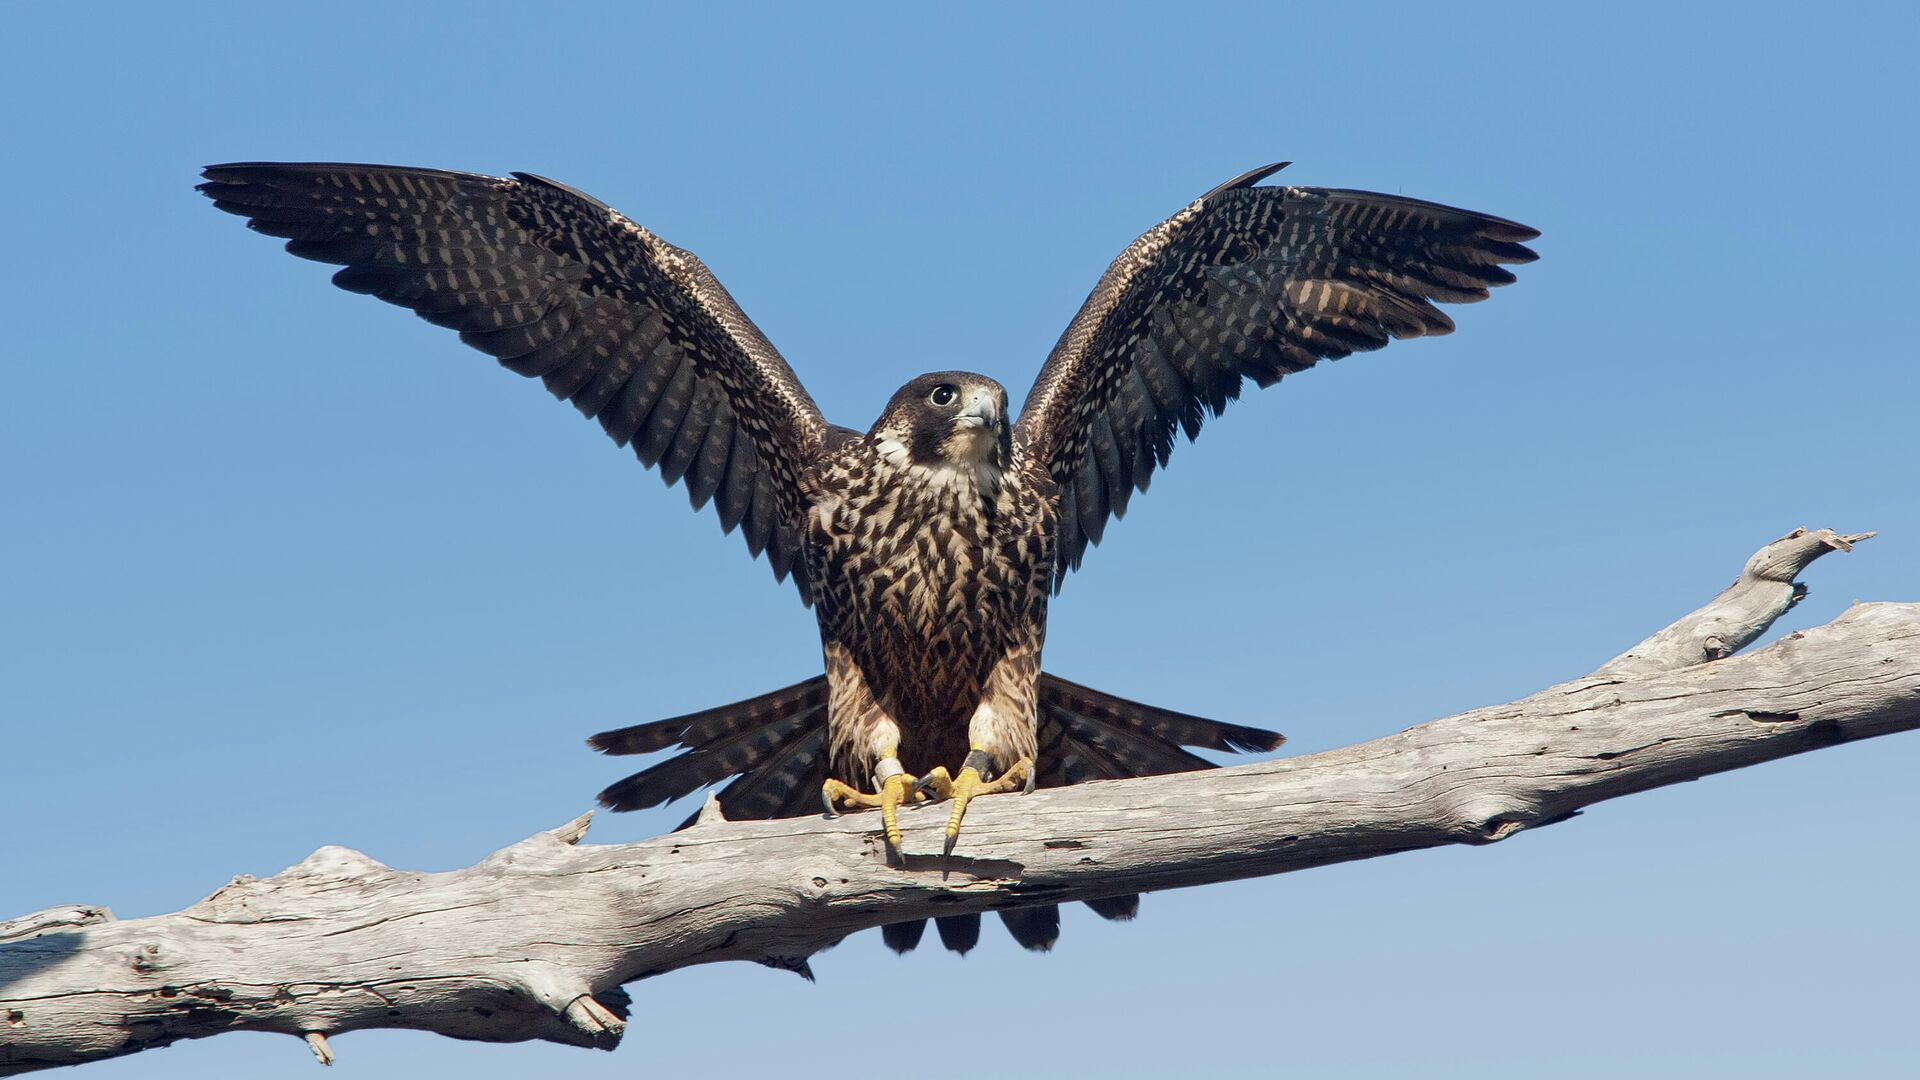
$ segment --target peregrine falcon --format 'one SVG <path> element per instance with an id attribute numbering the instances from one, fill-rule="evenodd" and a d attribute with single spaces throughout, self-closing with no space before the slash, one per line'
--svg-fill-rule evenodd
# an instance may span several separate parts
<path id="1" fill-rule="evenodd" d="M 671 484 L 683 481 L 695 509 L 706 505 L 817 612 L 825 674 L 744 702 L 603 733 L 589 741 L 605 753 L 682 752 L 608 787 L 599 799 L 616 810 L 654 806 L 731 778 L 718 799 L 731 819 L 877 807 L 890 859 L 902 859 L 901 806 L 947 800 L 943 852 L 952 855 L 970 799 L 1042 786 L 1207 768 L 1211 763 L 1186 749 L 1271 750 L 1282 736 L 1130 702 L 1047 674 L 1040 668 L 1049 599 L 1185 435 L 1191 439 L 1252 381 L 1262 388 L 1324 360 L 1454 328 L 1435 304 L 1476 302 L 1515 277 L 1501 265 L 1530 262 L 1536 230 L 1499 218 L 1390 194 L 1258 184 L 1286 163 L 1252 170 L 1211 190 L 1138 238 L 1113 261 L 1047 358 L 1016 420 L 1000 383 L 972 372 L 933 372 L 905 383 L 866 432 L 829 424 L 779 353 L 699 260 L 586 194 L 535 175 L 490 176 L 384 165 L 247 163 L 209 166 L 199 190 L 296 255 L 341 266 L 334 284 L 409 308 L 575 406 Z M 1055 907 L 1002 913 L 1020 943 L 1044 950 L 1059 933 Z M 977 915 L 938 919 L 942 940 L 963 952 L 978 939 Z M 923 921 L 885 927 L 887 943 L 904 952 L 920 940 Z M 1132 917 L 1138 897 L 1117 896 L 1090 905 L 1109 918 Z"/>

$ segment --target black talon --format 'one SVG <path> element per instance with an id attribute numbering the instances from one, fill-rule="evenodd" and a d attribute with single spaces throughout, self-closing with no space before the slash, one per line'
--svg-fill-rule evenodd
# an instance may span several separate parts
<path id="1" fill-rule="evenodd" d="M 825 817 L 829 819 L 836 818 L 838 814 L 833 805 L 833 800 L 831 794 L 823 790 L 822 797 Z"/>

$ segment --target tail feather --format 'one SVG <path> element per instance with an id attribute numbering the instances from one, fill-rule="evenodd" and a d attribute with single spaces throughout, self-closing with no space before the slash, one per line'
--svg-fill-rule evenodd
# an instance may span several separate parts
<path id="1" fill-rule="evenodd" d="M 914 950 L 920 942 L 924 934 L 926 926 L 925 918 L 898 923 L 890 924 L 880 927 L 885 944 L 896 952 L 903 954 Z"/>
<path id="2" fill-rule="evenodd" d="M 678 744 L 690 750 L 701 749 L 728 737 L 799 714 L 823 710 L 827 702 L 827 679 L 823 675 L 743 701 L 675 717 L 595 734 L 588 739 L 589 746 L 603 753 L 615 755 L 650 753 Z"/>
<path id="3" fill-rule="evenodd" d="M 1060 914 L 1058 906 L 1049 904 L 1037 906 L 1004 910 L 999 913 L 1001 920 L 1014 939 L 1025 948 L 1034 951 L 1049 951 L 1058 938 L 1060 929 Z"/>
<path id="4" fill-rule="evenodd" d="M 659 721 L 599 733 L 588 740 L 590 746 L 612 755 L 648 753 L 678 744 L 686 751 L 609 786 L 599 796 L 600 803 L 618 811 L 654 807 L 739 774 L 743 780 L 768 772 L 767 783 L 745 788 L 730 801 L 763 811 L 749 816 L 772 816 L 789 805 L 785 791 L 769 790 L 767 784 L 782 775 L 805 776 L 805 763 L 785 757 L 787 768 L 768 771 L 763 767 L 813 730 L 824 730 L 828 697 L 824 675 L 747 700 Z M 733 816 L 726 794 L 722 795 L 723 810 Z M 727 788 L 729 793 L 743 785 L 738 781 Z"/>
<path id="5" fill-rule="evenodd" d="M 954 916 L 942 916 L 935 919 L 936 928 L 943 945 L 950 950 L 964 955 L 978 944 L 981 926 L 981 920 L 978 913 Z"/>
<path id="6" fill-rule="evenodd" d="M 676 755 L 607 787 L 598 797 L 601 804 L 617 810 L 640 809 L 660 805 L 740 774 L 745 774 L 776 754 L 814 721 L 824 722 L 824 706 L 817 712 L 800 712 L 757 727 L 746 728 L 710 744 Z"/>
<path id="7" fill-rule="evenodd" d="M 825 724 L 821 723 L 803 736 L 793 741 L 754 770 L 736 779 L 718 794 L 722 812 L 729 820 L 754 820 L 804 815 L 810 806 L 816 806 L 825 776 Z M 687 828 L 697 817 L 697 811 L 678 827 Z"/>
<path id="8" fill-rule="evenodd" d="M 741 820 L 803 815 L 815 808 L 826 773 L 827 684 L 823 675 L 745 701 L 598 734 L 588 744 L 607 754 L 643 754 L 678 745 L 684 751 L 616 783 L 600 794 L 602 803 L 620 811 L 658 805 L 734 776 L 717 795 L 726 818 Z M 1209 768 L 1214 764 L 1182 748 L 1188 746 L 1224 751 L 1258 751 L 1276 749 L 1285 739 L 1272 731 L 1223 723 L 1125 700 L 1042 672 L 1038 684 L 1039 785 L 1048 786 Z M 1002 921 L 1020 945 L 1044 952 L 1057 940 L 1060 925 L 1057 905 L 1001 911 Z M 981 917 L 969 914 L 934 919 L 943 946 L 962 954 L 976 947 Z M 884 926 L 885 943 L 901 953 L 916 948 L 925 933 L 924 919 Z M 1086 902 L 1102 918 L 1124 920 L 1137 915 L 1139 896 L 1129 895 Z"/>
<path id="9" fill-rule="evenodd" d="M 1041 735 L 1042 759 L 1038 764 L 1037 786 L 1046 787 L 1064 786 L 1092 780 L 1125 778 L 1128 774 L 1119 765 L 1084 742 L 1068 734 L 1064 726 L 1050 723 L 1043 719 Z"/>
<path id="10" fill-rule="evenodd" d="M 1129 921 L 1137 916 L 1141 897 L 1137 894 L 1119 896 L 1085 901 L 1086 906 L 1105 919 L 1112 921 Z"/>
<path id="11" fill-rule="evenodd" d="M 1090 720 L 1132 729 L 1171 745 L 1198 747 L 1222 751 L 1264 752 L 1276 749 L 1285 741 L 1283 735 L 1264 729 L 1225 723 L 1123 699 L 1043 672 L 1039 678 L 1038 689 L 1042 713 L 1072 714 Z"/>
<path id="12" fill-rule="evenodd" d="M 1212 768 L 1212 763 L 1178 746 L 1142 733 L 1135 729 L 1092 720 L 1074 714 L 1042 709 L 1041 723 L 1056 723 L 1065 728 L 1069 737 L 1105 762 L 1109 769 L 1121 776 L 1145 776 Z"/>

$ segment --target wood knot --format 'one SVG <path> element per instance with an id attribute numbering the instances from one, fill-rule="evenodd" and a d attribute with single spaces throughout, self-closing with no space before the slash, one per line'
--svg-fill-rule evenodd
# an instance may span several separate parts
<path id="1" fill-rule="evenodd" d="M 1490 843 L 1502 840 L 1525 827 L 1525 822 L 1510 817 L 1496 816 L 1481 823 L 1480 830 L 1485 841 Z"/>
<path id="2" fill-rule="evenodd" d="M 163 947 L 158 943 L 149 943 L 136 950 L 131 959 L 130 965 L 134 971 L 143 974 L 151 974 L 164 966 L 160 956 Z"/>
<path id="3" fill-rule="evenodd" d="M 1454 811 L 1454 831 L 1464 842 L 1476 844 L 1494 843 L 1505 839 L 1534 823 L 1540 816 L 1538 808 L 1509 795 L 1487 795 L 1463 801 Z"/>

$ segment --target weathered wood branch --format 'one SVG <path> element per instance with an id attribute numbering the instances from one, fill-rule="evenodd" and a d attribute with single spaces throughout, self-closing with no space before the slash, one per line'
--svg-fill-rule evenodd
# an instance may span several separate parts
<path id="1" fill-rule="evenodd" d="M 1920 727 L 1920 604 L 1858 604 L 1831 623 L 1732 659 L 1804 593 L 1792 578 L 1818 555 L 1866 538 L 1801 530 L 1761 550 L 1728 591 L 1594 673 L 1511 703 L 1462 713 L 1342 750 L 1212 771 L 984 799 L 970 812 L 962 853 L 945 874 L 936 855 L 910 855 L 905 869 L 887 866 L 873 815 L 729 823 L 708 812 L 693 829 L 637 844 L 578 847 L 587 818 L 511 846 L 466 869 L 437 875 L 395 870 L 351 850 L 331 846 L 269 879 L 239 878 L 181 913 L 116 922 L 103 908 L 72 906 L 0 923 L 0 1076 L 110 1057 L 233 1029 L 271 1030 L 304 1038 L 322 1064 L 332 1060 L 327 1036 L 370 1027 L 407 1027 L 461 1038 L 613 1047 L 624 1028 L 624 983 L 696 963 L 746 959 L 806 973 L 806 957 L 848 933 L 902 919 L 1110 895 L 1271 874 L 1443 844 L 1494 842 L 1610 798 L 1848 741 Z M 944 809 L 907 812 L 908 848 L 933 849 Z"/>
<path id="2" fill-rule="evenodd" d="M 1623 675 L 1668 671 L 1725 658 L 1758 638 L 1779 618 L 1808 595 L 1806 587 L 1795 579 L 1816 559 L 1831 551 L 1851 551 L 1854 544 L 1873 538 L 1873 532 L 1840 536 L 1829 529 L 1809 530 L 1801 528 L 1761 548 L 1748 561 L 1737 579 L 1706 605 L 1686 615 L 1599 668 L 1594 674 Z"/>

